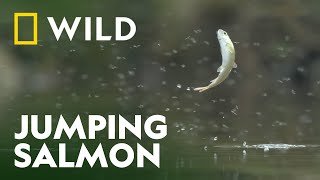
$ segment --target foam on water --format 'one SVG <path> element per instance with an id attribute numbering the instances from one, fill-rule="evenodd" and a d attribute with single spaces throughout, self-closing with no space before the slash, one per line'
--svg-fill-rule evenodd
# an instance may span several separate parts
<path id="1" fill-rule="evenodd" d="M 228 146 L 229 145 L 221 146 L 213 146 L 216 148 L 244 148 L 265 149 L 280 149 L 278 150 L 285 149 L 304 148 L 320 148 L 320 145 L 304 145 L 286 144 L 262 144 L 248 145 L 244 143 L 242 146 L 238 145 Z"/>

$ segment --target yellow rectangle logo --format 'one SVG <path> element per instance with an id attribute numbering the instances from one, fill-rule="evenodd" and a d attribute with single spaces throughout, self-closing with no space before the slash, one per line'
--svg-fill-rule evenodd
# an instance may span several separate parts
<path id="1" fill-rule="evenodd" d="M 38 18 L 37 13 L 14 13 L 14 45 L 37 45 L 38 43 Z M 19 41 L 19 34 L 18 36 L 19 28 L 18 24 L 19 20 L 19 17 L 33 17 L 33 40 L 29 41 Z"/>

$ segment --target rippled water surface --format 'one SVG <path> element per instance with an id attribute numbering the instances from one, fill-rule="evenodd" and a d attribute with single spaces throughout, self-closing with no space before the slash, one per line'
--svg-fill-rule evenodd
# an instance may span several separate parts
<path id="1" fill-rule="evenodd" d="M 112 179 L 205 180 L 320 180 L 320 175 L 320 70 L 319 32 L 320 1 L 288 0 L 279 1 L 237 0 L 176 0 L 104 1 L 100 0 L 38 1 L 8 1 L 0 3 L 0 179 L 75 179 L 93 180 Z M 64 137 L 60 142 L 49 138 L 45 140 L 36 140 L 30 135 L 24 140 L 14 140 L 14 133 L 20 130 L 20 119 L 22 114 L 40 114 L 40 130 L 44 128 L 43 115 L 48 114 L 53 115 L 54 128 L 61 113 L 70 125 L 79 113 L 86 126 L 88 114 L 97 114 L 105 116 L 112 114 L 121 114 L 132 123 L 135 114 L 141 114 L 144 119 L 153 114 L 165 115 L 168 128 L 168 135 L 160 141 L 154 141 L 144 135 L 141 141 L 132 135 L 124 140 L 108 140 L 105 131 L 98 133 L 96 140 L 84 141 L 74 138 L 70 140 Z M 87 165 L 80 169 L 56 168 L 51 169 L 47 167 L 18 169 L 14 165 L 14 147 L 21 142 L 29 143 L 33 160 L 44 142 L 48 145 L 56 161 L 58 160 L 58 142 L 67 143 L 67 156 L 72 160 L 76 160 L 82 141 L 91 149 L 95 149 L 100 142 L 108 149 L 115 143 L 123 142 L 134 146 L 139 143 L 147 147 L 152 143 L 157 142 L 161 143 L 161 169 L 148 162 L 145 168 L 136 168 L 135 163 L 126 169 L 116 168 L 110 164 L 110 168 L 102 168 L 97 165 L 92 168 Z M 71 42 L 65 33 L 57 43 L 46 18 L 53 16 L 60 22 L 64 16 L 71 22 L 74 17 L 103 17 L 103 35 L 114 35 L 114 17 L 125 16 L 130 17 L 137 24 L 137 32 L 133 39 L 123 42 L 84 41 L 84 24 L 80 22 L 79 29 Z M 221 28 L 228 32 L 235 45 L 237 69 L 233 69 L 226 81 L 205 93 L 194 92 L 192 88 L 205 85 L 218 75 L 217 70 L 221 63 L 220 49 L 216 35 L 216 31 Z M 39 41 L 37 46 L 13 46 L 13 12 L 36 11 L 39 16 Z M 18 25 L 25 28 L 18 33 L 20 38 L 30 38 L 31 31 L 30 20 L 23 21 Z M 94 38 L 95 29 L 91 30 Z"/>

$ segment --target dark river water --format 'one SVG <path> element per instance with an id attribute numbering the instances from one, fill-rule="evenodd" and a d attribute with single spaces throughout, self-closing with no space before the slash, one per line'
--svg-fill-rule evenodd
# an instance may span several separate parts
<path id="1" fill-rule="evenodd" d="M 320 30 L 320 3 L 316 1 L 289 0 L 277 1 L 246 0 L 241 2 L 233 0 L 219 1 L 176 0 L 106 1 L 99 0 L 89 1 L 78 0 L 41 2 L 37 1 L 19 2 L 8 2 L 0 4 L 0 179 L 154 179 L 165 180 L 170 179 L 269 180 L 320 180 L 320 52 L 319 48 Z M 96 114 L 106 116 L 112 114 L 125 116 L 131 123 L 135 114 L 141 114 L 144 119 L 155 114 L 165 115 L 168 129 L 167 136 L 160 140 L 152 140 L 143 134 L 142 141 L 130 134 L 125 140 L 108 140 L 105 132 L 100 132 L 95 140 L 80 140 L 76 138 L 69 140 L 64 136 L 61 140 L 53 140 L 52 136 L 44 140 L 36 140 L 30 135 L 22 140 L 15 140 L 14 134 L 20 131 L 22 114 L 30 115 L 35 114 L 40 116 L 40 130 L 44 127 L 43 116 L 49 114 L 53 116 L 53 128 L 60 114 L 71 124 L 79 113 L 85 126 L 88 114 Z M 92 168 L 86 163 L 83 168 L 50 168 L 46 166 L 20 169 L 14 166 L 15 155 L 14 148 L 18 143 L 28 143 L 31 147 L 31 156 L 33 161 L 43 143 L 47 144 L 56 162 L 59 160 L 58 143 L 67 143 L 66 155 L 74 162 L 77 158 L 81 144 L 85 143 L 92 151 L 101 143 L 106 149 L 107 162 L 109 161 L 108 150 L 116 143 L 128 143 L 135 149 L 137 143 L 147 147 L 154 143 L 160 143 L 160 169 L 151 163 L 146 163 L 144 168 L 137 168 L 136 162 L 124 169 L 116 168 L 111 163 L 109 168 L 101 168 L 98 163 Z M 137 32 L 132 39 L 122 42 L 84 41 L 85 28 L 82 20 L 72 42 L 65 33 L 57 42 L 46 17 L 54 17 L 59 23 L 64 16 L 71 23 L 75 17 L 90 17 L 103 17 L 103 34 L 115 36 L 115 17 L 124 16 L 131 18 L 137 26 Z M 235 46 L 237 67 L 221 85 L 202 93 L 194 92 L 193 88 L 206 85 L 218 75 L 217 70 L 221 63 L 220 49 L 216 35 L 216 31 L 221 28 L 228 33 Z M 38 46 L 13 46 L 13 12 L 38 12 Z M 27 39 L 32 35 L 31 19 L 21 19 L 19 37 Z"/>

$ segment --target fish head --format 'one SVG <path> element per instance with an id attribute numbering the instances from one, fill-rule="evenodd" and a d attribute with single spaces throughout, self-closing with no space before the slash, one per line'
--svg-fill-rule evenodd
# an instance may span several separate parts
<path id="1" fill-rule="evenodd" d="M 229 43 L 231 41 L 229 36 L 228 36 L 227 32 L 221 29 L 220 28 L 217 32 L 217 37 L 220 43 L 224 42 L 225 43 Z"/>

